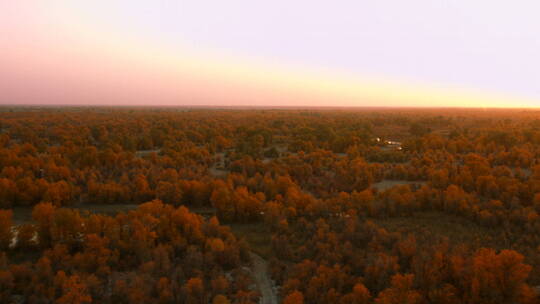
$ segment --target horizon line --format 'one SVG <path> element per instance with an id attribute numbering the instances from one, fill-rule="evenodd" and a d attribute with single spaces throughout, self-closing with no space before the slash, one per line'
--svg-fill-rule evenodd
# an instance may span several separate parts
<path id="1" fill-rule="evenodd" d="M 540 110 L 540 106 L 532 107 L 513 107 L 499 106 L 485 107 L 473 106 L 469 107 L 459 106 L 379 106 L 372 106 L 360 105 L 356 106 L 352 105 L 343 106 L 313 105 L 295 105 L 291 106 L 277 105 L 201 105 L 185 104 L 181 105 L 161 104 L 156 104 L 152 105 L 148 104 L 63 104 L 46 103 L 42 104 L 0 104 L 0 108 L 37 108 L 41 107 L 50 108 L 130 108 L 196 108 L 219 109 L 440 109 L 473 110 Z"/>

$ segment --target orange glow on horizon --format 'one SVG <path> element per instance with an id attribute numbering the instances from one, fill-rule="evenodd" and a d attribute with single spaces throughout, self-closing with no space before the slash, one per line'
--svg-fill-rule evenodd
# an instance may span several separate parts
<path id="1" fill-rule="evenodd" d="M 305 67 L 277 66 L 256 60 L 191 51 L 186 46 L 164 48 L 127 36 L 121 36 L 104 28 L 91 27 L 84 22 L 84 16 L 70 16 L 65 22 L 64 31 L 51 38 L 54 44 L 33 46 L 22 43 L 3 56 L 4 64 L 12 79 L 0 79 L 5 82 L 2 88 L 15 101 L 33 100 L 56 104 L 77 104 L 81 103 L 102 104 L 217 105 L 329 106 L 452 107 L 539 107 L 540 101 L 468 90 L 463 88 L 446 88 L 387 79 L 368 75 L 361 77 L 334 71 L 318 70 Z M 31 93 L 19 87 L 22 83 L 33 83 L 37 89 Z"/>

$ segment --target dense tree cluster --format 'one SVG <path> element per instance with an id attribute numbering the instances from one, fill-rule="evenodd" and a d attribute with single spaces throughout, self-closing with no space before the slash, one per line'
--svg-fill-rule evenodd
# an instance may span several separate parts
<path id="1" fill-rule="evenodd" d="M 270 273 L 278 286 L 282 303 L 539 303 L 540 271 L 540 116 L 534 111 L 479 111 L 449 110 L 442 114 L 434 110 L 343 110 L 280 110 L 91 108 L 3 109 L 0 113 L 0 287 L 2 303 L 19 298 L 31 303 L 103 303 L 255 303 L 260 295 L 248 270 L 250 245 L 234 236 L 228 227 L 247 223 L 264 225 L 271 235 Z M 383 228 L 379 223 L 396 218 L 414 219 L 424 213 L 461 219 L 477 229 L 488 229 L 492 234 L 474 242 L 460 242 L 431 231 Z M 83 205 L 141 204 L 136 210 L 111 216 L 77 211 Z M 31 222 L 17 223 L 17 209 L 33 208 Z"/>
<path id="2" fill-rule="evenodd" d="M 9 303 L 13 296 L 24 297 L 28 303 L 47 303 L 55 301 L 59 303 L 150 303 L 205 303 L 216 297 L 226 300 L 235 299 L 244 303 L 253 303 L 259 295 L 250 289 L 251 281 L 249 274 L 240 267 L 249 259 L 247 245 L 237 240 L 228 227 L 220 225 L 216 217 L 206 220 L 182 206 L 177 208 L 155 200 L 141 205 L 135 210 L 112 217 L 94 214 L 81 215 L 77 210 L 56 207 L 51 203 L 41 203 L 35 206 L 32 214 L 34 223 L 21 226 L 15 231 L 5 229 L 11 217 L 11 211 L 1 211 L 2 227 L 2 245 L 15 259 L 19 253 L 37 251 L 42 252 L 34 258 L 36 262 L 10 263 L 8 255 L 2 252 L 0 266 L 0 296 L 3 303 Z M 18 235 L 12 249 L 8 247 L 14 233 Z"/>

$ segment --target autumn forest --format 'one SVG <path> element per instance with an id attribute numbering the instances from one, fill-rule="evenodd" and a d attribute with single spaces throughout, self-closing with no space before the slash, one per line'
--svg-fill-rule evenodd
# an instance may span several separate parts
<path id="1" fill-rule="evenodd" d="M 0 303 L 288 303 L 387 304 L 540 303 L 540 112 L 533 110 L 342 108 L 288 108 L 61 107 L 0 107 Z"/>

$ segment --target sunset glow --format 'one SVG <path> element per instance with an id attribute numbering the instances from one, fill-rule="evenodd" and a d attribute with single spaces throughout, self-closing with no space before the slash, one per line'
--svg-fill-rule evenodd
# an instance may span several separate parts
<path id="1" fill-rule="evenodd" d="M 180 35 L 177 40 L 156 35 L 150 26 L 164 26 L 163 32 L 173 32 L 184 25 L 171 22 L 175 15 L 168 11 L 161 20 L 155 16 L 138 16 L 134 7 L 140 10 L 152 4 L 135 0 L 130 9 L 128 3 L 109 5 L 99 1 L 93 4 L 85 4 L 81 1 L 37 1 L 30 4 L 0 4 L 4 26 L 0 30 L 2 45 L 7 46 L 0 57 L 0 87 L 2 104 L 48 104 L 191 105 L 310 106 L 419 106 L 442 107 L 535 107 L 540 106 L 538 88 L 530 87 L 528 91 L 520 87 L 497 87 L 497 80 L 485 86 L 467 80 L 459 83 L 415 75 L 375 72 L 371 69 L 347 68 L 330 64 L 316 64 L 262 55 L 257 52 L 214 48 L 208 45 L 198 44 Z M 496 79 L 534 77 L 517 69 L 514 75 L 501 75 Z M 259 33 L 271 37 L 280 34 L 280 29 L 268 29 L 269 33 Z M 371 54 L 373 61 L 385 61 L 383 54 Z M 503 72 L 485 70 L 486 79 Z M 244 1 L 233 1 L 233 8 L 243 7 Z M 500 56 L 515 56 L 502 51 Z M 161 1 L 164 12 L 167 1 Z M 98 18 L 100 12 L 104 12 L 105 17 Z M 312 52 L 306 46 L 305 53 Z M 183 4 L 187 10 L 191 5 Z M 453 64 L 448 62 L 442 68 Z M 522 81 L 532 83 L 528 78 Z M 419 61 L 423 55 L 418 53 Z"/>

